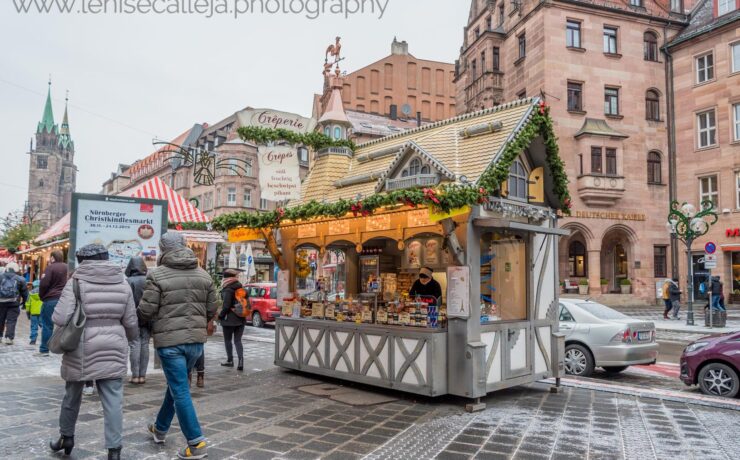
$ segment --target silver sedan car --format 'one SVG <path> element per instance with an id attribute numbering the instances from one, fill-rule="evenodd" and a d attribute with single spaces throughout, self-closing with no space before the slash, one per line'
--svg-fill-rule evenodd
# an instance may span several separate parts
<path id="1" fill-rule="evenodd" d="M 560 299 L 559 331 L 565 335 L 565 370 L 570 375 L 587 376 L 593 373 L 595 367 L 602 367 L 607 373 L 619 373 L 631 365 L 644 364 L 654 364 L 657 359 L 659 346 L 656 342 L 654 323 L 632 318 L 596 302 L 576 299 Z"/>

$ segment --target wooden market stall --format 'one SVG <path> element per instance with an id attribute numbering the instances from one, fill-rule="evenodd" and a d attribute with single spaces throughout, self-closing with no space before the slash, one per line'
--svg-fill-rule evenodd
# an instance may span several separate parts
<path id="1" fill-rule="evenodd" d="M 569 200 L 566 176 L 558 153 L 548 109 L 538 98 L 522 100 L 426 126 L 350 148 L 332 147 L 318 151 L 315 165 L 303 185 L 300 199 L 266 217 L 228 216 L 217 220 L 217 227 L 256 226 L 272 220 L 273 230 L 263 230 L 279 264 L 278 290 L 284 313 L 276 322 L 275 364 L 281 367 L 430 396 L 449 394 L 475 398 L 492 391 L 561 374 L 563 339 L 557 334 L 558 276 L 558 237 L 567 233 L 557 228 L 558 211 L 568 212 Z M 407 295 L 423 267 L 428 267 L 441 288 L 441 298 Z"/>

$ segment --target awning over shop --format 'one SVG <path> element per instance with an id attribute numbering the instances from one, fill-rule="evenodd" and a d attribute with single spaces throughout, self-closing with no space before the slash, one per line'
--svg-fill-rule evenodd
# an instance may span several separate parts
<path id="1" fill-rule="evenodd" d="M 164 200 L 168 201 L 168 218 L 170 223 L 208 222 L 209 218 L 191 203 L 171 188 L 158 177 L 155 177 L 141 184 L 133 189 L 121 193 L 120 195 L 126 196 Z"/>
<path id="2" fill-rule="evenodd" d="M 723 252 L 740 252 L 740 244 L 724 244 L 719 246 Z"/>
<path id="3" fill-rule="evenodd" d="M 67 214 L 41 234 L 33 241 L 42 242 L 47 241 L 64 234 L 70 232 L 70 213 Z"/>
<path id="4" fill-rule="evenodd" d="M 217 232 L 200 231 L 188 230 L 184 230 L 179 232 L 184 236 L 188 242 L 210 243 L 214 243 L 221 244 L 226 243 L 225 239 Z"/>
<path id="5" fill-rule="evenodd" d="M 69 241 L 68 237 L 63 239 L 57 240 L 38 246 L 33 247 L 17 253 L 19 255 L 23 255 L 30 254 L 41 251 L 45 250 L 54 246 L 62 246 Z"/>

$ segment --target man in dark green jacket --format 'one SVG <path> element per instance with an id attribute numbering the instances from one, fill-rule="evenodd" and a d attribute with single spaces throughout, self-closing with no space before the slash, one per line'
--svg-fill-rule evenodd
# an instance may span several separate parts
<path id="1" fill-rule="evenodd" d="M 198 421 L 189 390 L 188 373 L 202 354 L 207 335 L 207 324 L 216 316 L 218 305 L 216 290 L 212 278 L 200 267 L 194 253 L 187 247 L 184 236 L 177 232 L 167 232 L 160 241 L 160 254 L 157 268 L 149 271 L 141 302 L 138 307 L 140 319 L 151 322 L 154 346 L 160 358 L 168 385 L 164 400 L 155 423 L 148 426 L 155 443 L 164 443 L 166 435 L 176 412 L 182 432 L 187 441 L 187 445 L 177 453 L 180 459 L 201 459 L 207 456 L 205 439 Z"/>

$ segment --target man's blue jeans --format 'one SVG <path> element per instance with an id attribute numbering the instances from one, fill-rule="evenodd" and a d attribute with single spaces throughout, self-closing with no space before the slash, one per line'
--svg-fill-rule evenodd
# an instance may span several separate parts
<path id="1" fill-rule="evenodd" d="M 42 305 L 41 313 L 40 317 L 42 330 L 41 338 L 41 342 L 39 350 L 42 353 L 49 353 L 48 344 L 53 332 L 54 326 L 52 319 L 53 312 L 58 302 L 58 298 L 54 300 L 44 301 Z"/>
<path id="2" fill-rule="evenodd" d="M 36 342 L 38 335 L 38 330 L 40 319 L 40 315 L 31 315 L 30 318 L 30 337 L 29 337 L 31 342 Z"/>
<path id="3" fill-rule="evenodd" d="M 177 414 L 179 425 L 189 444 L 194 445 L 204 440 L 191 397 L 188 379 L 188 371 L 194 367 L 196 362 L 203 352 L 203 344 L 185 344 L 172 347 L 158 348 L 157 350 L 166 379 L 168 385 L 164 400 L 157 417 L 155 425 L 157 430 L 164 433 L 168 432 L 175 414 Z"/>

